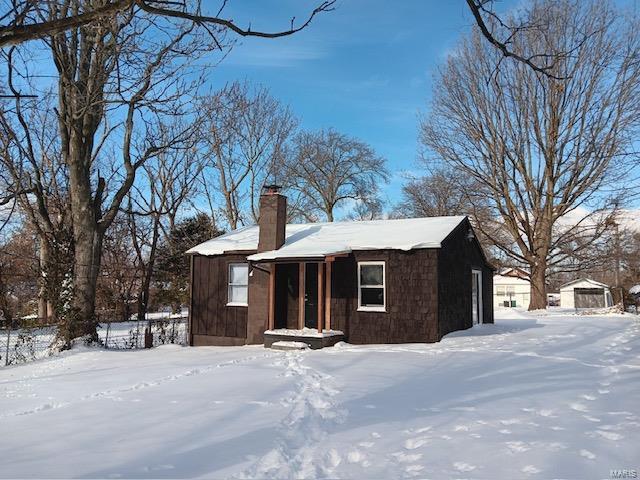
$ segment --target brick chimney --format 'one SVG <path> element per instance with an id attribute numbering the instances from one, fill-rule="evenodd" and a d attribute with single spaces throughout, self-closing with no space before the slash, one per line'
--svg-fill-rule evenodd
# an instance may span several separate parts
<path id="1" fill-rule="evenodd" d="M 285 238 L 287 201 L 286 196 L 279 194 L 281 187 L 277 185 L 264 185 L 263 192 L 260 197 L 259 241 L 258 248 L 258 252 L 261 252 L 278 249 L 284 244 Z"/>

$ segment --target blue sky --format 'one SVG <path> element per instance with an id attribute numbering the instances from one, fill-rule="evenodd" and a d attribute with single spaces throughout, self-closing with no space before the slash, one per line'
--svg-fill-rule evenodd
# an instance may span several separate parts
<path id="1" fill-rule="evenodd" d="M 216 88 L 236 79 L 245 79 L 268 86 L 274 96 L 290 106 L 306 129 L 332 127 L 367 142 L 386 158 L 393 177 L 385 192 L 388 201 L 396 202 L 402 182 L 402 172 L 414 169 L 417 149 L 418 112 L 427 110 L 433 74 L 462 35 L 469 31 L 473 21 L 463 0 L 439 1 L 435 0 L 399 1 L 377 0 L 338 0 L 335 11 L 319 15 L 309 28 L 291 37 L 273 40 L 241 39 L 221 65 L 211 71 L 209 82 Z M 301 20 L 321 0 L 244 1 L 229 0 L 226 15 L 244 26 L 251 20 L 253 29 L 274 30 L 286 28 L 292 15 Z M 497 5 L 501 11 L 516 5 L 515 1 L 504 0 Z"/>
<path id="2" fill-rule="evenodd" d="M 207 71 L 209 86 L 215 90 L 234 80 L 246 80 L 267 86 L 274 96 L 289 106 L 299 119 L 302 128 L 311 130 L 330 127 L 369 143 L 381 155 L 387 159 L 392 178 L 383 191 L 388 208 L 398 201 L 404 172 L 416 172 L 418 113 L 428 111 L 433 76 L 462 36 L 467 34 L 474 23 L 464 0 L 337 0 L 335 11 L 320 14 L 308 28 L 292 36 L 278 39 L 241 38 L 229 35 L 237 43 L 229 54 L 219 65 Z M 254 30 L 275 31 L 287 29 L 292 15 L 301 23 L 322 0 L 228 0 L 223 16 L 246 28 L 249 22 Z M 519 6 L 523 0 L 497 0 L 494 5 L 499 14 Z M 33 50 L 34 58 L 41 58 L 45 74 L 52 68 L 47 51 Z M 223 0 L 204 0 L 205 13 L 216 14 Z M 614 0 L 619 5 L 639 9 L 640 0 Z"/>

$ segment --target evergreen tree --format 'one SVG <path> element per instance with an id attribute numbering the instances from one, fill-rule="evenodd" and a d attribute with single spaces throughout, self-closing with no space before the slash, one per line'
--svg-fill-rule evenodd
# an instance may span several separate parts
<path id="1" fill-rule="evenodd" d="M 186 218 L 176 224 L 169 234 L 167 238 L 162 241 L 158 247 L 155 277 L 157 292 L 157 302 L 161 304 L 170 304 L 174 312 L 180 311 L 181 306 L 188 304 L 189 297 L 189 276 L 190 272 L 189 257 L 184 254 L 189 249 L 199 244 L 224 233 L 216 228 L 210 217 L 202 213 Z"/>

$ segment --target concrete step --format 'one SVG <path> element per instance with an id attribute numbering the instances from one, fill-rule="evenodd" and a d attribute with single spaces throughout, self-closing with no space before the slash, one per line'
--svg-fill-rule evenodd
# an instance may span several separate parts
<path id="1" fill-rule="evenodd" d="M 278 341 L 271 344 L 270 348 L 276 350 L 290 351 L 295 350 L 305 350 L 309 348 L 309 347 L 306 343 L 297 341 Z"/>

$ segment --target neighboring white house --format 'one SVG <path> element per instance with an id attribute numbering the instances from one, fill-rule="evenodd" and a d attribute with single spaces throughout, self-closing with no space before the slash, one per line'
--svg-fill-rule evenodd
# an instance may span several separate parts
<path id="1" fill-rule="evenodd" d="M 586 278 L 581 278 L 565 284 L 560 287 L 560 306 L 566 308 L 604 308 L 613 306 L 613 301 L 610 289 L 608 285 Z"/>
<path id="2" fill-rule="evenodd" d="M 493 279 L 494 301 L 494 307 L 520 307 L 528 309 L 530 300 L 530 287 L 529 274 L 524 270 L 517 268 L 507 268 L 494 275 Z"/>

